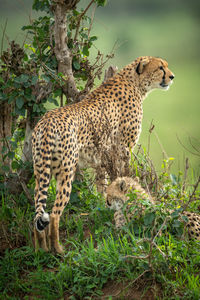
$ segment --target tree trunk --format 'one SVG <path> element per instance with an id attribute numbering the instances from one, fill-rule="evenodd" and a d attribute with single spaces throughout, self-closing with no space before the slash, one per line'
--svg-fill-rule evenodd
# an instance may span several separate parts
<path id="1" fill-rule="evenodd" d="M 54 51 L 57 59 L 58 65 L 58 73 L 62 73 L 64 76 L 65 81 L 66 79 L 66 84 L 63 88 L 63 91 L 67 98 L 77 99 L 77 98 L 79 94 L 79 90 L 77 89 L 73 74 L 72 67 L 72 55 L 70 50 L 67 45 L 68 40 L 67 37 L 67 32 L 66 13 L 71 7 L 70 8 L 70 4 L 68 0 L 68 4 L 64 4 L 63 1 L 58 1 L 57 0 L 56 5 L 53 6 L 54 18 L 55 18 L 54 33 L 55 44 Z M 71 1 L 73 6 L 74 5 L 79 1 Z"/>
<path id="2" fill-rule="evenodd" d="M 3 158 L 3 150 L 4 146 L 8 148 L 8 145 L 7 138 L 12 136 L 12 122 L 13 120 L 12 115 L 13 105 L 8 103 L 4 101 L 5 102 L 1 102 L 0 107 L 0 163 L 5 166 L 6 165 L 10 166 L 10 164 L 11 160 L 7 157 L 4 161 Z"/>

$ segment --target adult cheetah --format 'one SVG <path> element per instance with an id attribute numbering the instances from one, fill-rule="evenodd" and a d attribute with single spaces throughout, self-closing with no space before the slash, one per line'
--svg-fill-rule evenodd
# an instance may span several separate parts
<path id="1" fill-rule="evenodd" d="M 113 77 L 109 79 L 85 97 L 81 102 L 70 105 L 47 112 L 41 119 L 36 126 L 33 133 L 32 142 L 34 173 L 36 182 L 35 191 L 35 207 L 36 211 L 34 231 L 35 243 L 47 251 L 52 246 L 58 253 L 62 253 L 63 250 L 59 242 L 59 221 L 63 211 L 69 200 L 71 191 L 72 182 L 79 158 L 88 153 L 87 161 L 95 160 L 94 155 L 99 155 L 95 151 L 95 140 L 97 136 L 101 144 L 109 145 L 110 137 L 120 136 L 120 144 L 129 149 L 133 149 L 140 135 L 142 118 L 143 113 L 142 106 L 143 101 L 149 92 L 157 88 L 167 90 L 171 84 L 174 78 L 173 74 L 168 68 L 168 63 L 162 59 L 149 56 L 144 56 L 138 58 L 132 63 L 125 67 Z M 57 188 L 55 201 L 50 218 L 48 213 L 45 213 L 47 193 L 51 176 L 54 176 L 57 181 Z M 45 228 L 48 224 L 48 235 L 49 245 L 47 245 Z"/>

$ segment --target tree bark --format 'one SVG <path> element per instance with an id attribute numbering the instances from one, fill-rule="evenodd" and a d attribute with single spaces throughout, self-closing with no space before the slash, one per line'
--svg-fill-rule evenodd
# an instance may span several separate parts
<path id="1" fill-rule="evenodd" d="M 66 79 L 66 84 L 63 88 L 63 91 L 67 98 L 77 99 L 79 94 L 79 90 L 77 89 L 73 74 L 72 67 L 72 55 L 70 50 L 67 45 L 68 40 L 67 37 L 67 31 L 66 14 L 67 12 L 71 7 L 69 2 L 72 2 L 71 6 L 72 5 L 77 5 L 75 4 L 79 1 L 64 1 L 67 2 L 61 1 L 56 1 L 56 4 L 52 7 L 53 9 L 55 21 L 54 30 L 54 34 L 55 44 L 54 51 L 57 59 L 58 65 L 58 73 L 62 73 L 64 76 L 65 81 Z"/>
<path id="2" fill-rule="evenodd" d="M 5 102 L 1 102 L 0 107 L 0 161 L 2 164 L 3 165 L 10 165 L 10 159 L 7 157 L 3 162 L 3 155 L 2 151 L 4 146 L 7 147 L 6 138 L 11 137 L 12 135 L 12 122 L 13 120 L 12 115 L 13 105 L 8 103 L 4 101 Z"/>

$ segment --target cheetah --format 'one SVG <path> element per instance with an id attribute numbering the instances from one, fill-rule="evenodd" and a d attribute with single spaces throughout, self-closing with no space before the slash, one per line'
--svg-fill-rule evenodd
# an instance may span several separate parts
<path id="1" fill-rule="evenodd" d="M 95 140 L 104 145 L 109 145 L 110 137 L 120 136 L 120 144 L 126 147 L 128 153 L 133 149 L 140 135 L 142 118 L 143 113 L 142 106 L 143 101 L 149 92 L 158 88 L 167 90 L 172 83 L 175 75 L 168 69 L 168 64 L 164 59 L 148 56 L 144 56 L 138 58 L 120 71 L 86 96 L 82 101 L 56 109 L 49 111 L 43 116 L 34 129 L 32 137 L 32 145 L 33 161 L 35 180 L 35 207 L 36 213 L 34 221 L 34 236 L 36 248 L 40 247 L 47 251 L 51 248 L 59 253 L 63 253 L 63 249 L 59 241 L 59 222 L 63 211 L 69 200 L 71 191 L 72 183 L 77 165 L 79 160 L 84 161 L 86 164 L 94 162 L 98 163 L 98 153 L 95 146 Z M 52 176 L 57 180 L 56 194 L 56 199 L 50 216 L 45 212 L 47 195 L 49 184 Z M 45 227 L 48 227 L 48 235 L 46 231 Z"/>
<path id="2" fill-rule="evenodd" d="M 129 177 L 118 177 L 108 186 L 106 192 L 107 192 L 106 199 L 107 206 L 115 211 L 114 215 L 115 227 L 120 230 L 126 223 L 131 221 L 134 216 L 136 212 L 135 206 L 135 200 L 130 204 L 128 193 L 132 192 L 136 193 L 136 200 L 138 204 L 137 214 L 142 215 L 145 211 L 145 206 L 140 203 L 138 199 L 146 200 L 146 203 L 149 204 L 155 205 L 155 201 L 141 186 L 137 177 L 133 178 Z M 180 221 L 185 223 L 184 227 L 190 238 L 194 238 L 200 241 L 200 216 L 199 214 L 187 211 L 183 211 L 179 216 Z M 126 205 L 125 211 L 125 215 L 122 209 L 126 202 Z M 187 221 L 186 222 L 182 216 L 187 217 Z M 174 211 L 169 210 L 170 214 Z"/>

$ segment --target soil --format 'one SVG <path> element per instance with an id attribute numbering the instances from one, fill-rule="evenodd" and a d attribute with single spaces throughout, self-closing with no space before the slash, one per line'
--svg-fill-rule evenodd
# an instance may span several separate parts
<path id="1" fill-rule="evenodd" d="M 122 283 L 112 282 L 107 282 L 105 287 L 104 287 L 102 291 L 104 295 L 100 298 L 103 300 L 108 300 L 110 295 L 115 300 L 145 300 L 152 300 L 156 299 L 156 295 L 158 295 L 159 291 L 160 290 L 158 286 L 153 286 L 150 282 L 143 280 L 138 280 L 138 282 L 137 282 L 132 285 L 131 286 L 131 282 Z"/>

